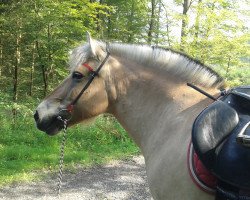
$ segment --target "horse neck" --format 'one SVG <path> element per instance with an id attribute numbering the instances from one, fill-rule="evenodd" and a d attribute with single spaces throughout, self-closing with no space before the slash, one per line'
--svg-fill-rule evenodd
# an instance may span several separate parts
<path id="1" fill-rule="evenodd" d="M 110 113 L 114 115 L 134 140 L 139 147 L 144 151 L 144 147 L 152 137 L 155 137 L 155 128 L 163 125 L 177 117 L 182 113 L 190 112 L 188 109 L 195 110 L 194 114 L 197 115 L 207 104 L 211 103 L 211 101 L 196 91 L 186 86 L 186 83 L 184 83 L 174 77 L 164 73 L 140 66 L 135 63 L 130 62 L 119 59 L 119 64 L 116 65 L 115 69 L 110 70 L 114 73 L 110 76 L 115 77 L 110 85 L 109 91 L 113 92 L 108 96 L 112 96 L 109 111 Z M 209 90 L 210 94 L 215 94 L 215 90 Z"/>

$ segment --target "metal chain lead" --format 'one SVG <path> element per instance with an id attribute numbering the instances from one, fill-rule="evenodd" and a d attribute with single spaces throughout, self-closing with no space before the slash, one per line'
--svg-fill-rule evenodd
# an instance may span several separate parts
<path id="1" fill-rule="evenodd" d="M 62 176 L 63 168 L 64 156 L 64 152 L 66 140 L 67 128 L 67 120 L 63 120 L 60 116 L 58 118 L 63 121 L 64 125 L 63 130 L 63 136 L 61 145 L 60 154 L 59 168 L 58 177 L 58 184 L 57 193 L 59 199 L 60 197 L 61 188 L 62 182 Z"/>

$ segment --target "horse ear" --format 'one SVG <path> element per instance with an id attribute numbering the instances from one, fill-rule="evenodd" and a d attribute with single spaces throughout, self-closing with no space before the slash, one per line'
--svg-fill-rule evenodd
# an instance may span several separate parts
<path id="1" fill-rule="evenodd" d="M 97 44 L 96 43 L 92 38 L 89 32 L 86 32 L 87 41 L 88 41 L 91 51 L 92 55 L 95 56 L 96 56 L 97 52 L 96 53 L 97 48 Z"/>

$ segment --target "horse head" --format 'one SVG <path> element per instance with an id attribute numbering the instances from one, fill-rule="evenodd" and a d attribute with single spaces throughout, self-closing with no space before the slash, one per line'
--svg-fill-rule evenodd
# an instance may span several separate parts
<path id="1" fill-rule="evenodd" d="M 107 58 L 106 45 L 97 41 L 92 39 L 89 33 L 87 33 L 87 44 L 76 48 L 72 51 L 69 59 L 70 73 L 68 77 L 49 95 L 40 103 L 35 112 L 34 117 L 38 128 L 50 135 L 53 135 L 59 132 L 63 127 L 63 121 L 60 119 L 67 119 L 68 126 L 71 126 L 75 124 L 98 115 L 106 111 L 109 104 L 108 101 L 108 96 L 106 90 L 104 78 L 105 70 L 99 70 L 101 64 L 104 69 L 104 65 L 107 65 Z M 83 91 L 85 95 L 82 95 Z"/>

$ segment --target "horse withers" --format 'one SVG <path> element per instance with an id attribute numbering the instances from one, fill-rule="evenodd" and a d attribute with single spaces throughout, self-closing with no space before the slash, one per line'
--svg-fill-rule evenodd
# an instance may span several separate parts
<path id="1" fill-rule="evenodd" d="M 215 197 L 203 192 L 192 183 L 187 168 L 187 150 L 191 136 L 192 124 L 199 113 L 213 101 L 186 85 L 187 82 L 191 82 L 205 90 L 216 98 L 220 95 L 220 88 L 224 86 L 223 79 L 211 69 L 183 54 L 168 49 L 164 49 L 142 45 L 118 44 L 114 43 L 108 45 L 103 42 L 94 40 L 87 34 L 88 43 L 75 48 L 72 52 L 69 60 L 70 74 L 52 93 L 41 102 L 36 111 L 35 118 L 38 128 L 50 135 L 57 134 L 64 126 L 58 117 L 63 109 L 73 117 L 68 121 L 68 127 L 103 113 L 111 113 L 121 124 L 139 147 L 145 159 L 147 176 L 151 193 L 155 200 L 211 200 Z M 94 74 L 95 78 L 90 82 Z"/>

